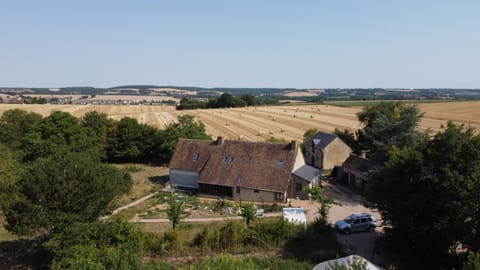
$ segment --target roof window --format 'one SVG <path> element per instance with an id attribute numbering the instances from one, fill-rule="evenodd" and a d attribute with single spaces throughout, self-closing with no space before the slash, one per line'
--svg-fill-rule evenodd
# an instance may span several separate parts
<path id="1" fill-rule="evenodd" d="M 196 153 L 194 156 L 194 160 L 195 160 L 199 161 L 201 158 L 201 153 Z"/>
<path id="2" fill-rule="evenodd" d="M 232 156 L 228 156 L 228 155 L 224 157 L 224 162 L 229 162 L 229 163 L 233 162 L 235 158 Z"/>
<path id="3" fill-rule="evenodd" d="M 277 165 L 277 167 L 282 167 L 284 163 L 284 161 L 282 160 L 278 160 Z"/>

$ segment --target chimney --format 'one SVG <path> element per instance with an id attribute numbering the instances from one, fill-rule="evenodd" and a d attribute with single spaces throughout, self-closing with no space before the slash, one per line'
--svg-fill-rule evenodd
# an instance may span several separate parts
<path id="1" fill-rule="evenodd" d="M 224 141 L 224 137 L 222 136 L 218 136 L 217 139 L 216 144 L 219 145 L 223 145 Z"/>
<path id="2" fill-rule="evenodd" d="M 291 150 L 296 150 L 297 142 L 294 140 L 292 140 L 291 143 Z"/>

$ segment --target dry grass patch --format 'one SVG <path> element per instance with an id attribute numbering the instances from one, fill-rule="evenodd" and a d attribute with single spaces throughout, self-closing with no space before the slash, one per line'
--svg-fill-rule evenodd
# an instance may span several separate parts
<path id="1" fill-rule="evenodd" d="M 115 202 L 116 205 L 121 206 L 125 205 L 135 200 L 145 196 L 162 187 L 164 183 L 168 178 L 168 168 L 159 166 L 150 166 L 143 164 L 115 164 L 113 165 L 119 169 L 129 171 L 132 177 L 133 186 L 131 192 L 116 199 Z"/>

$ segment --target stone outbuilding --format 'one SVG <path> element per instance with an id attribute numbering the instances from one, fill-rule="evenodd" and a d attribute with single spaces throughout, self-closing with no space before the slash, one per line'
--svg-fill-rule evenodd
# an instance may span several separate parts
<path id="1" fill-rule="evenodd" d="M 352 151 L 348 145 L 347 145 L 337 136 L 333 134 L 322 132 L 318 132 L 311 140 L 307 142 L 305 151 L 306 153 L 306 162 L 307 164 L 320 169 L 327 170 L 333 169 L 336 166 L 341 166 L 346 159 L 348 158 Z"/>
<path id="2" fill-rule="evenodd" d="M 348 158 L 343 165 L 343 177 L 346 184 L 353 186 L 361 192 L 363 192 L 367 185 L 369 172 L 374 166 L 372 162 L 364 156 L 359 156 L 352 153 Z"/>

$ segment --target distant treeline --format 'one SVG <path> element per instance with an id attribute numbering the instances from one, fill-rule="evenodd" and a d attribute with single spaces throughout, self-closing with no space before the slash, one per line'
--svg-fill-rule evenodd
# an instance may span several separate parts
<path id="1" fill-rule="evenodd" d="M 257 99 L 254 95 L 250 94 L 245 94 L 238 96 L 234 96 L 229 93 L 224 93 L 218 97 L 210 98 L 206 101 L 184 97 L 181 99 L 180 103 L 177 107 L 177 110 L 199 109 L 214 108 L 244 107 L 248 106 L 267 105 L 273 105 L 278 104 L 278 100 L 274 99 L 265 100 L 261 100 Z"/>

